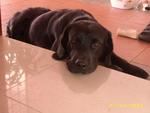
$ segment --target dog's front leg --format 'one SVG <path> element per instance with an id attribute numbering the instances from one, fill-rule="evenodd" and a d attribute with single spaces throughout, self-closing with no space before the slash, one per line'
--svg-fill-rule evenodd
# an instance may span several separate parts
<path id="1" fill-rule="evenodd" d="M 140 68 L 136 66 L 131 64 L 125 60 L 118 56 L 114 53 L 112 53 L 112 59 L 111 57 L 112 61 L 112 65 L 114 65 L 121 68 L 123 73 L 124 71 L 125 73 L 133 75 L 138 77 L 145 78 L 145 79 L 148 78 L 149 74 L 147 72 Z"/>

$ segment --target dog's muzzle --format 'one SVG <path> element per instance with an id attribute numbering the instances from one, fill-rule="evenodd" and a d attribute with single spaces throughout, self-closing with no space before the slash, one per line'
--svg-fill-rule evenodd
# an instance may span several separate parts
<path id="1" fill-rule="evenodd" d="M 97 65 L 92 65 L 94 64 L 90 63 L 90 61 L 86 59 L 82 59 L 78 58 L 74 60 L 69 60 L 68 59 L 67 64 L 69 71 L 71 71 L 73 73 L 81 73 L 85 74 L 90 73 L 94 71 L 96 69 Z"/>

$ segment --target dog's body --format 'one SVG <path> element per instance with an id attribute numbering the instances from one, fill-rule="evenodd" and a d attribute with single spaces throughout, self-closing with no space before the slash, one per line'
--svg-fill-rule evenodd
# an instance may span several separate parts
<path id="1" fill-rule="evenodd" d="M 94 71 L 99 64 L 114 69 L 130 74 L 143 78 L 147 78 L 148 74 L 143 70 L 135 66 L 130 64 L 126 61 L 119 57 L 113 53 L 113 45 L 111 35 L 111 33 L 96 21 L 96 19 L 89 13 L 83 10 L 74 10 L 64 9 L 52 11 L 44 8 L 31 8 L 15 14 L 13 18 L 9 22 L 7 28 L 7 33 L 9 37 L 16 39 L 39 46 L 45 48 L 52 50 L 56 52 L 53 56 L 56 59 L 66 59 L 68 68 L 71 72 L 78 73 L 90 73 Z M 27 18 L 30 14 L 35 16 Z M 41 13 L 37 13 L 37 11 L 40 12 Z"/>

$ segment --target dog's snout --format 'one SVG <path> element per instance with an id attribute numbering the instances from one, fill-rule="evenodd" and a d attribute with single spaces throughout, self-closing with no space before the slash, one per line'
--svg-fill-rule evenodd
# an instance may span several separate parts
<path id="1" fill-rule="evenodd" d="M 75 62 L 76 65 L 82 68 L 86 68 L 87 66 L 87 62 L 85 60 L 77 59 Z"/>
<path id="2" fill-rule="evenodd" d="M 89 58 L 82 56 L 77 56 L 79 57 L 76 56 L 72 58 L 67 61 L 67 65 L 69 70 L 74 73 L 81 73 L 85 74 L 90 73 L 94 71 L 96 69 L 97 65 L 94 61 Z"/>

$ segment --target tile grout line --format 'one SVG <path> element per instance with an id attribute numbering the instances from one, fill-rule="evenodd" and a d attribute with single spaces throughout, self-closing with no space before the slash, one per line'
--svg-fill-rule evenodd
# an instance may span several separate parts
<path id="1" fill-rule="evenodd" d="M 6 97 L 20 104 L 33 110 L 39 113 L 43 113 L 42 112 L 32 107 L 21 102 L 13 98 L 6 95 Z"/>
<path id="2" fill-rule="evenodd" d="M 150 48 L 149 46 L 146 46 L 139 54 L 134 57 L 129 61 L 130 63 L 134 61 L 133 60 L 142 54 L 146 49 Z"/>

